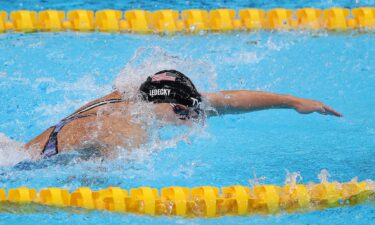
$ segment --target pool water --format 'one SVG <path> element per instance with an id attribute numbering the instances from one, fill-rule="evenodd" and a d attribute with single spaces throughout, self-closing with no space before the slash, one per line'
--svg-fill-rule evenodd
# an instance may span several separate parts
<path id="1" fill-rule="evenodd" d="M 128 1 L 113 1 L 109 2 L 105 0 L 77 0 L 68 2 L 64 0 L 52 0 L 35 2 L 34 0 L 16 0 L 10 1 L 4 0 L 0 0 L 1 10 L 10 11 L 25 9 L 38 11 L 42 10 L 53 9 L 63 10 L 80 9 L 99 10 L 108 8 L 121 10 L 138 9 L 150 10 L 171 9 L 179 10 L 194 9 L 202 9 L 209 10 L 219 8 L 231 8 L 235 9 L 248 8 L 259 8 L 263 9 L 278 8 L 300 8 L 313 7 L 318 8 L 341 7 L 349 8 L 375 6 L 375 1 L 373 0 L 302 0 L 298 1 L 280 0 L 276 1 L 262 0 L 234 0 L 230 1 L 224 0 L 209 1 L 197 0 L 187 0 L 183 1 L 173 0 L 169 1 L 151 0 L 140 0 L 136 1 L 132 0 Z"/>
<path id="2" fill-rule="evenodd" d="M 189 35 L 175 35 L 171 36 L 89 33 L 56 33 L 6 34 L 0 35 L 0 105 L 0 188 L 10 188 L 24 186 L 38 189 L 53 186 L 74 189 L 81 186 L 87 186 L 95 190 L 112 186 L 119 186 L 125 189 L 142 186 L 150 186 L 158 188 L 177 185 L 191 187 L 206 185 L 217 186 L 267 184 L 283 185 L 289 174 L 296 172 L 301 175 L 300 183 L 319 182 L 318 176 L 323 169 L 329 171 L 329 181 L 345 182 L 355 178 L 359 180 L 375 179 L 375 109 L 374 99 L 375 75 L 375 41 L 373 33 L 349 32 L 345 33 L 297 32 L 266 32 Z M 316 114 L 300 115 L 291 110 L 271 110 L 209 118 L 204 125 L 191 128 L 179 127 L 167 127 L 153 133 L 153 137 L 142 148 L 132 152 L 122 149 L 119 157 L 111 160 L 93 156 L 79 155 L 75 152 L 35 163 L 30 162 L 25 155 L 17 152 L 21 142 L 26 142 L 85 103 L 108 93 L 115 87 L 124 90 L 139 76 L 153 73 L 162 68 L 175 68 L 189 75 L 200 91 L 207 92 L 229 89 L 247 89 L 289 94 L 323 101 L 344 114 L 343 119 Z M 76 213 L 62 210 L 30 213 L 18 212 L 0 214 L 0 224 L 68 224 L 125 224 L 308 224 L 372 224 L 375 220 L 375 208 L 370 204 L 293 214 L 284 213 L 268 216 L 225 217 L 212 219 L 193 219 L 140 216 L 97 211 Z M 326 7 L 332 4 L 357 7 L 352 1 L 337 1 L 329 4 L 318 1 L 305 1 L 307 5 L 311 4 Z M 18 3 L 0 2 L 6 10 L 18 9 Z M 76 6 L 60 6 L 57 1 L 43 7 L 70 9 Z M 83 8 L 101 7 L 104 3 L 90 5 L 82 0 Z M 162 7 L 183 9 L 190 6 L 169 4 Z M 244 3 L 231 3 L 221 2 L 239 8 L 247 5 Z M 106 4 L 107 8 L 127 8 L 132 6 L 112 5 Z M 202 3 L 194 3 L 203 8 L 220 7 L 214 4 L 206 6 Z M 291 3 L 281 2 L 282 7 Z M 271 3 L 263 8 L 274 7 Z M 259 0 L 257 7 L 263 7 Z M 141 1 L 140 6 L 148 5 Z"/>

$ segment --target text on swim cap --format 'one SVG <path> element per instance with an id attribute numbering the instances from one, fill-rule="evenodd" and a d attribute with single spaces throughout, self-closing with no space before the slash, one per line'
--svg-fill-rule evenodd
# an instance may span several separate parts
<path id="1" fill-rule="evenodd" d="M 191 104 L 194 106 L 198 105 L 199 103 L 198 99 L 191 97 L 189 98 L 191 99 L 193 103 Z"/>
<path id="2" fill-rule="evenodd" d="M 170 91 L 172 90 L 169 89 L 153 89 L 149 91 L 149 95 L 152 97 L 156 96 L 157 95 L 169 96 L 170 95 Z"/>

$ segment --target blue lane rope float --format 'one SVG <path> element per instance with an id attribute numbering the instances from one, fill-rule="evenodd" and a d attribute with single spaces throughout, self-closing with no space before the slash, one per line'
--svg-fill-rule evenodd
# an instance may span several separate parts
<path id="1" fill-rule="evenodd" d="M 117 212 L 143 214 L 153 216 L 161 215 L 166 216 L 199 217 L 215 217 L 228 215 L 237 216 L 257 214 L 274 214 L 282 211 L 287 212 L 303 211 L 359 204 L 374 199 L 375 184 L 371 181 L 364 181 L 360 182 L 352 181 L 347 183 L 328 182 L 317 184 L 311 183 L 307 185 L 300 184 L 280 186 L 270 185 L 263 185 L 251 187 L 237 185 L 221 188 L 210 186 L 203 186 L 192 188 L 173 186 L 159 189 L 148 187 L 142 187 L 125 190 L 118 187 L 110 187 L 102 190 L 94 191 L 87 187 L 81 187 L 72 192 L 59 188 L 46 188 L 39 191 L 25 187 L 9 189 L 7 195 L 5 189 L 0 189 L 0 204 L 8 202 L 25 204 L 30 203 L 59 207 L 76 207 L 89 210 L 105 210 Z"/>
<path id="2" fill-rule="evenodd" d="M 69 30 L 83 32 L 90 32 L 94 31 L 107 32 L 152 33 L 173 33 L 177 32 L 194 33 L 198 33 L 205 31 L 221 32 L 239 30 L 296 30 L 300 29 L 317 30 L 321 29 L 342 31 L 354 29 L 369 30 L 375 29 L 375 8 L 366 7 L 350 9 L 342 8 L 330 8 L 326 9 L 308 8 L 304 8 L 293 10 L 281 8 L 277 8 L 268 10 L 256 9 L 241 9 L 237 11 L 232 9 L 216 9 L 209 11 L 197 9 L 186 10 L 181 12 L 174 10 L 161 10 L 152 12 L 143 10 L 129 10 L 124 12 L 119 10 L 101 10 L 96 12 L 89 10 L 73 10 L 66 12 L 57 10 L 35 11 L 22 10 L 10 12 L 0 11 L 0 33 L 13 31 L 18 32 L 56 32 Z"/>

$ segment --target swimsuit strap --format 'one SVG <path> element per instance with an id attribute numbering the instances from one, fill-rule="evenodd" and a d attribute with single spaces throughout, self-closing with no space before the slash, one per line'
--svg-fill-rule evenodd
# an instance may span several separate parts
<path id="1" fill-rule="evenodd" d="M 112 103 L 124 102 L 126 100 L 120 99 L 111 99 L 107 100 L 95 103 L 77 112 L 76 112 L 66 118 L 70 118 L 87 111 L 97 107 L 103 105 L 107 104 Z"/>
<path id="2" fill-rule="evenodd" d="M 119 99 L 110 99 L 108 100 L 107 100 L 95 103 L 75 113 L 60 121 L 59 123 L 52 127 L 54 129 L 53 130 L 50 135 L 48 140 L 43 149 L 41 154 L 43 159 L 44 158 L 48 158 L 58 153 L 58 139 L 57 137 L 59 133 L 64 126 L 66 124 L 76 119 L 92 116 L 97 114 L 96 113 L 92 113 L 83 115 L 80 114 L 83 113 L 94 108 L 107 104 L 122 102 L 126 101 L 125 100 Z"/>
<path id="3" fill-rule="evenodd" d="M 61 120 L 59 123 L 54 126 L 53 127 L 53 131 L 52 131 L 46 144 L 45 145 L 41 154 L 43 158 L 48 158 L 58 153 L 58 141 L 57 136 L 58 134 L 64 126 L 65 124 L 69 123 L 69 122 L 79 118 L 90 117 L 88 116 L 96 115 L 94 114 L 87 114 L 83 115 L 78 115 Z"/>

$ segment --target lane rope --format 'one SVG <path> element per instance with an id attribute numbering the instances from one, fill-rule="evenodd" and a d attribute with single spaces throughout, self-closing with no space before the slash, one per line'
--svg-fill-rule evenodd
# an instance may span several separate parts
<path id="1" fill-rule="evenodd" d="M 165 216 L 200 217 L 214 217 L 230 215 L 237 215 L 242 216 L 256 214 L 274 214 L 280 212 L 310 211 L 319 209 L 354 205 L 374 200 L 375 183 L 370 180 L 359 182 L 353 181 L 345 183 L 336 183 L 338 182 L 316 184 L 312 183 L 306 185 L 300 184 L 280 186 L 270 185 L 263 185 L 251 187 L 237 185 L 221 188 L 210 186 L 203 186 L 190 188 L 175 186 L 158 189 L 150 187 L 133 188 L 128 191 L 119 187 L 110 187 L 102 190 L 94 191 L 87 187 L 81 187 L 72 192 L 59 188 L 46 188 L 39 191 L 35 189 L 24 187 L 9 189 L 6 195 L 5 189 L 0 189 L 0 206 L 4 203 L 34 203 L 58 207 L 76 207 L 89 210 L 105 210 L 117 212 L 143 214 L 154 216 L 160 215 Z"/>
<path id="2" fill-rule="evenodd" d="M 114 10 L 102 10 L 98 11 L 82 10 L 73 10 L 66 12 L 57 10 L 33 11 L 22 10 L 10 12 L 0 11 L 0 33 L 5 32 L 57 32 L 71 30 L 71 31 L 86 32 L 98 31 L 101 32 L 120 32 L 150 34 L 155 33 L 185 33 L 220 32 L 240 30 L 252 31 L 257 30 L 321 30 L 342 31 L 355 29 L 368 30 L 375 30 L 375 8 L 370 7 L 352 8 L 330 8 L 326 9 L 304 8 L 294 10 L 281 8 L 277 8 L 268 10 L 256 9 L 241 9 L 237 11 L 232 9 L 216 9 L 209 11 L 197 9 L 186 10 L 180 12 L 176 10 L 161 10 L 152 12 L 143 10 L 130 10 L 126 11 Z"/>

